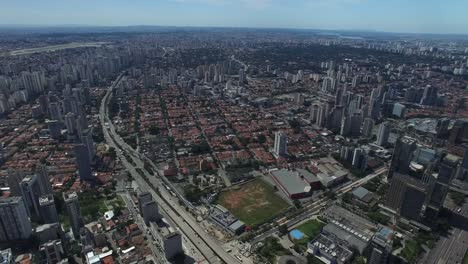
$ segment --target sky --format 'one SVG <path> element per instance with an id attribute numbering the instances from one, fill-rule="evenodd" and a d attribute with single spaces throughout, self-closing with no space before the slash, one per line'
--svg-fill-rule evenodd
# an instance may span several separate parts
<path id="1" fill-rule="evenodd" d="M 455 33 L 468 34 L 468 0 L 0 0 L 0 25 L 75 25 L 108 26 L 152 25 L 169 26 L 206 26 L 239 27 L 290 28 L 347 30 L 364 30 L 409 33 Z"/>

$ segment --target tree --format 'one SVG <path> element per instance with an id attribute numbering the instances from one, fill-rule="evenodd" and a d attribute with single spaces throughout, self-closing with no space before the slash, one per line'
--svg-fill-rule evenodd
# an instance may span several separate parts
<path id="1" fill-rule="evenodd" d="M 113 159 L 117 158 L 116 157 L 116 152 L 114 147 L 110 147 L 108 150 L 108 152 L 107 152 L 110 158 L 111 157 Z"/>
<path id="2" fill-rule="evenodd" d="M 296 208 L 301 208 L 302 206 L 301 202 L 298 200 L 294 200 L 293 202 Z"/>
<path id="3" fill-rule="evenodd" d="M 257 138 L 258 142 L 258 143 L 263 144 L 267 141 L 265 140 L 267 140 L 265 135 L 261 134 L 260 135 L 259 134 Z"/>
<path id="4" fill-rule="evenodd" d="M 286 235 L 288 232 L 288 228 L 286 224 L 283 224 L 279 226 L 278 229 L 281 235 L 282 236 Z"/>
<path id="5" fill-rule="evenodd" d="M 158 135 L 160 131 L 158 127 L 154 125 L 151 125 L 148 130 L 148 132 L 152 135 Z"/>

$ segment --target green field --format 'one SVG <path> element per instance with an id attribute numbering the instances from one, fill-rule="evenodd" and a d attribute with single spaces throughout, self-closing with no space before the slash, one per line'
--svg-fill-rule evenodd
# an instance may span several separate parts
<path id="1" fill-rule="evenodd" d="M 306 235 L 311 238 L 311 239 L 315 237 L 320 233 L 322 228 L 324 225 L 323 223 L 317 220 L 309 220 L 297 228 L 299 230 Z"/>
<path id="2" fill-rule="evenodd" d="M 463 262 L 463 264 L 468 264 L 468 250 L 467 250 L 464 257 Z"/>
<path id="3" fill-rule="evenodd" d="M 296 244 L 301 246 L 306 247 L 308 242 L 314 238 L 320 233 L 322 228 L 325 224 L 317 220 L 310 220 L 296 228 L 304 234 L 305 234 L 305 237 L 299 240 L 293 241 Z"/>
<path id="4" fill-rule="evenodd" d="M 263 223 L 289 207 L 288 203 L 275 194 L 273 187 L 261 180 L 255 180 L 238 186 L 234 189 L 224 191 L 219 195 L 217 203 L 226 208 L 242 221 L 251 226 L 257 225 Z"/>

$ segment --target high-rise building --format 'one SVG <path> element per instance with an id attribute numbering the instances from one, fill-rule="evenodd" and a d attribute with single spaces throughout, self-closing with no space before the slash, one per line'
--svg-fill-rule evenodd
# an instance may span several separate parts
<path id="1" fill-rule="evenodd" d="M 183 254 L 184 252 L 182 246 L 182 238 L 181 234 L 177 231 L 174 231 L 164 236 L 163 240 L 164 246 L 164 251 L 167 259 L 172 259 L 178 255 Z"/>
<path id="2" fill-rule="evenodd" d="M 57 120 L 46 120 L 46 123 L 48 126 L 49 133 L 52 138 L 57 140 L 60 139 L 61 135 L 61 125 L 59 121 Z"/>
<path id="3" fill-rule="evenodd" d="M 287 136 L 283 133 L 281 131 L 277 131 L 275 134 L 274 153 L 277 157 L 285 156 L 287 153 Z"/>
<path id="4" fill-rule="evenodd" d="M 48 107 L 49 111 L 50 118 L 53 120 L 57 120 L 60 121 L 62 120 L 62 116 L 60 104 L 57 102 L 50 102 Z"/>
<path id="5" fill-rule="evenodd" d="M 363 123 L 362 132 L 362 136 L 366 138 L 368 138 L 372 136 L 372 132 L 374 127 L 375 121 L 370 118 L 365 118 Z"/>
<path id="6" fill-rule="evenodd" d="M 426 207 L 426 201 L 428 193 L 428 189 L 429 185 L 421 180 L 399 173 L 394 173 L 386 196 L 386 205 L 397 213 L 397 214 L 410 220 L 419 221 L 424 214 L 424 211 Z"/>
<path id="7" fill-rule="evenodd" d="M 416 140 L 410 137 L 405 136 L 403 137 L 399 137 L 396 142 L 390 167 L 388 177 L 390 179 L 395 171 L 404 174 L 409 174 L 409 168 L 413 153 L 417 147 Z"/>
<path id="8" fill-rule="evenodd" d="M 142 192 L 138 194 L 138 204 L 140 212 L 141 214 L 142 210 L 142 205 L 145 203 L 153 200 L 151 193 L 147 192 Z"/>
<path id="9" fill-rule="evenodd" d="M 92 129 L 85 129 L 81 131 L 81 135 L 80 136 L 82 144 L 86 146 L 88 152 L 89 160 L 91 161 L 93 160 L 95 155 L 94 142 L 92 136 Z"/>
<path id="10" fill-rule="evenodd" d="M 365 171 L 367 169 L 367 165 L 368 159 L 367 154 L 363 149 L 357 148 L 354 150 L 352 162 L 352 167 L 361 171 Z"/>
<path id="11" fill-rule="evenodd" d="M 438 138 L 447 138 L 449 131 L 450 119 L 448 118 L 443 118 L 438 120 L 436 128 L 436 133 Z"/>
<path id="12" fill-rule="evenodd" d="M 79 236 L 80 232 L 80 228 L 81 228 L 83 223 L 82 220 L 81 212 L 79 203 L 78 196 L 76 192 L 72 192 L 68 193 L 64 193 L 63 196 L 67 211 L 71 226 L 74 236 Z"/>
<path id="13" fill-rule="evenodd" d="M 406 108 L 403 104 L 397 103 L 396 102 L 393 106 L 393 110 L 392 112 L 393 116 L 400 117 L 398 118 L 403 118 L 405 114 L 406 110 Z"/>
<path id="14" fill-rule="evenodd" d="M 0 240 L 1 242 L 18 240 L 31 238 L 30 237 L 32 233 L 32 228 L 31 223 L 29 219 L 26 207 L 21 197 L 12 197 L 6 198 L 0 197 Z"/>
<path id="15" fill-rule="evenodd" d="M 40 258 L 41 263 L 54 264 L 56 264 L 60 262 L 65 253 L 63 249 L 61 240 L 55 240 L 42 244 L 39 248 Z"/>
<path id="16" fill-rule="evenodd" d="M 391 126 L 390 128 L 390 123 L 386 122 L 384 122 L 380 125 L 377 137 L 377 145 L 381 146 L 385 146 L 388 142 L 389 134 L 390 136 L 390 132 Z"/>
<path id="17" fill-rule="evenodd" d="M 50 223 L 54 223 L 59 222 L 59 218 L 57 212 L 53 195 L 49 194 L 39 197 L 39 199 L 40 215 L 43 223 L 47 224 Z"/>
<path id="18" fill-rule="evenodd" d="M 29 214 L 29 216 L 33 216 L 34 215 L 38 217 L 40 216 L 39 205 L 39 198 L 41 195 L 41 190 L 36 175 L 29 175 L 25 177 L 24 177 L 20 184 L 20 185 L 22 196 Z"/>
<path id="19" fill-rule="evenodd" d="M 151 222 L 155 222 L 160 220 L 161 218 L 159 211 L 158 205 L 155 200 L 151 200 L 142 204 L 141 207 L 142 208 L 141 213 L 146 224 L 149 226 Z"/>
<path id="20" fill-rule="evenodd" d="M 14 259 L 13 254 L 11 248 L 7 248 L 7 249 L 0 250 L 0 264 L 12 264 L 14 263 Z"/>
<path id="21" fill-rule="evenodd" d="M 243 85 L 241 84 L 245 83 L 246 78 L 245 77 L 245 71 L 242 69 L 240 69 L 239 72 L 239 85 Z"/>
<path id="22" fill-rule="evenodd" d="M 65 116 L 65 124 L 67 131 L 68 134 L 73 135 L 77 132 L 77 121 L 76 117 L 74 113 L 67 113 Z"/>
<path id="23" fill-rule="evenodd" d="M 386 227 L 381 227 L 374 235 L 371 240 L 369 247 L 369 255 L 367 263 L 372 264 L 388 264 L 389 260 L 392 250 L 392 239 L 394 235 L 392 230 Z"/>
<path id="24" fill-rule="evenodd" d="M 436 87 L 433 87 L 429 85 L 425 87 L 424 91 L 423 96 L 420 102 L 421 105 L 426 105 L 433 106 L 437 104 L 438 95 L 438 91 Z"/>
<path id="25" fill-rule="evenodd" d="M 40 187 L 41 193 L 41 195 L 45 195 L 52 194 L 53 191 L 50 183 L 49 176 L 48 172 L 47 165 L 39 163 L 36 167 L 36 174 L 38 179 L 38 183 Z"/>
<path id="26" fill-rule="evenodd" d="M 76 162 L 80 179 L 86 181 L 93 180 L 93 176 L 92 174 L 90 161 L 88 149 L 85 145 L 81 144 L 74 147 L 75 153 Z"/>
<path id="27" fill-rule="evenodd" d="M 21 182 L 24 177 L 24 175 L 22 172 L 11 169 L 8 169 L 7 175 L 8 174 L 7 178 L 8 186 L 10 189 L 10 196 L 21 196 L 22 194 L 21 190 L 20 185 Z"/>

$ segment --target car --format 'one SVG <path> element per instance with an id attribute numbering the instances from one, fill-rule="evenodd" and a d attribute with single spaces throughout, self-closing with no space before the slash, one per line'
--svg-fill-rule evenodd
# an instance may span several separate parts
<path id="1" fill-rule="evenodd" d="M 457 211 L 459 214 L 461 212 L 461 208 L 458 208 Z"/>

